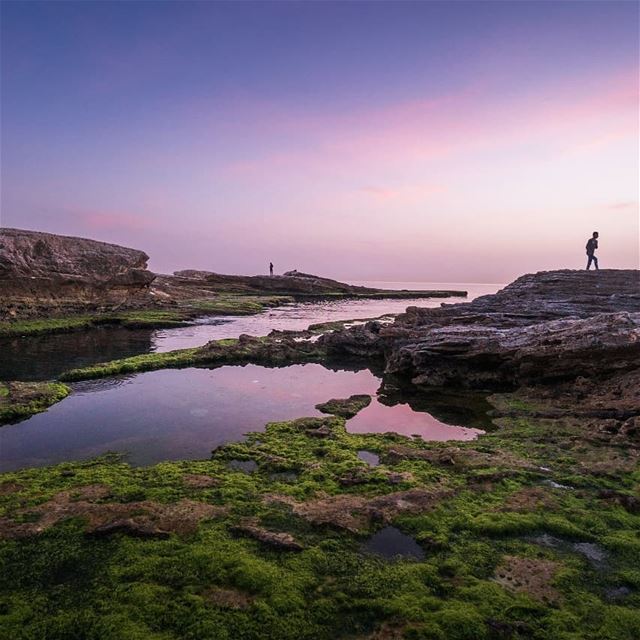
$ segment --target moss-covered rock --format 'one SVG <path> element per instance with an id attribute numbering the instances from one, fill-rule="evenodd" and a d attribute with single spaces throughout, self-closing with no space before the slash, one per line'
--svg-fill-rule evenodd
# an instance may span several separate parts
<path id="1" fill-rule="evenodd" d="M 65 398 L 70 392 L 70 388 L 61 383 L 53 382 L 0 382 L 0 425 L 18 421 L 45 410 L 50 406 Z"/>
<path id="2" fill-rule="evenodd" d="M 331 414 L 349 419 L 353 417 L 363 409 L 367 407 L 371 402 L 371 395 L 357 394 L 344 399 L 332 399 L 326 402 L 316 405 L 316 409 L 323 413 Z"/>

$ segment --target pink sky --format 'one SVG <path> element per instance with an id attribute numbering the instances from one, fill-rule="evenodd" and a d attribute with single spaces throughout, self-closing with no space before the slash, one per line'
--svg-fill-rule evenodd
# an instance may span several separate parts
<path id="1" fill-rule="evenodd" d="M 458 9 L 410 6 L 442 25 L 440 48 L 427 49 L 418 32 L 408 37 L 409 4 L 398 20 L 405 30 L 391 35 L 382 18 L 360 32 L 362 16 L 335 38 L 341 61 L 328 61 L 317 8 L 295 18 L 310 40 L 296 41 L 289 60 L 275 33 L 261 73 L 254 73 L 255 57 L 232 60 L 233 72 L 214 72 L 199 48 L 182 68 L 185 42 L 154 14 L 171 38 L 159 48 L 156 33 L 148 33 L 123 56 L 119 33 L 103 43 L 95 62 L 103 68 L 94 80 L 61 78 L 83 96 L 84 103 L 53 103 L 49 112 L 11 102 L 4 122 L 2 224 L 91 237 L 145 249 L 156 271 L 193 268 L 246 273 L 264 272 L 272 260 L 278 272 L 294 268 L 345 279 L 453 282 L 506 282 L 527 271 L 584 267 L 584 246 L 592 231 L 599 230 L 601 267 L 639 268 L 638 64 L 636 32 L 626 30 L 625 11 L 598 14 L 601 5 L 543 7 L 537 2 L 518 9 L 489 3 L 458 4 Z M 424 64 L 404 79 L 406 69 L 365 41 L 373 29 L 384 29 L 398 59 L 407 50 Z M 493 14 L 484 26 L 486 38 L 463 19 L 462 9 Z M 426 67 L 445 51 L 451 76 Z M 23 76 L 35 64 L 22 53 Z M 396 18 L 392 5 L 371 8 Z M 198 83 L 181 79 L 196 66 Z M 176 76 L 169 86 L 165 76 L 175 65 Z M 354 43 L 370 48 L 362 56 Z M 322 24 L 336 25 L 322 13 Z M 26 97 L 34 88 L 19 86 Z M 296 54 L 306 63 L 296 67 Z"/>

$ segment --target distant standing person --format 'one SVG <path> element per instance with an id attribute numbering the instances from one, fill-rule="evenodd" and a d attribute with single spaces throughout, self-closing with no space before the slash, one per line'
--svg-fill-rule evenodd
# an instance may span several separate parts
<path id="1" fill-rule="evenodd" d="M 272 262 L 270 262 L 269 266 L 270 276 L 273 276 L 273 272 L 274 266 Z M 596 268 L 597 266 L 597 260 L 596 262 Z"/>
<path id="2" fill-rule="evenodd" d="M 595 252 L 598 247 L 598 239 L 599 235 L 598 232 L 593 232 L 592 237 L 588 241 L 586 245 L 586 253 L 588 257 L 588 260 L 586 269 L 589 270 L 592 262 L 593 262 L 596 270 L 599 270 L 598 264 L 598 260 L 596 256 L 595 257 Z"/>

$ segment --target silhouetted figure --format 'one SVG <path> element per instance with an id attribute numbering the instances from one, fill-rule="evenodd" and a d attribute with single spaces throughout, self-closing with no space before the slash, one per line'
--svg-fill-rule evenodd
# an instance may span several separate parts
<path id="1" fill-rule="evenodd" d="M 273 276 L 273 273 L 274 267 L 272 262 L 270 262 L 269 267 L 270 272 L 270 276 Z M 596 264 L 597 266 L 597 261 Z"/>
<path id="2" fill-rule="evenodd" d="M 595 252 L 598 247 L 598 239 L 599 235 L 598 232 L 593 232 L 592 237 L 588 241 L 586 245 L 586 252 L 588 259 L 586 269 L 589 270 L 592 262 L 593 262 L 596 270 L 598 270 L 598 260 L 596 256 L 595 257 Z"/>

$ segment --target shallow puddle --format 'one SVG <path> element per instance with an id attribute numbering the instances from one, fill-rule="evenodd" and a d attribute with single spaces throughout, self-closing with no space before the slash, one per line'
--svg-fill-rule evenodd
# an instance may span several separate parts
<path id="1" fill-rule="evenodd" d="M 573 542 L 565 540 L 549 534 L 542 534 L 529 538 L 531 542 L 544 546 L 566 552 L 572 552 L 581 555 L 596 569 L 604 569 L 607 559 L 607 552 L 600 546 L 594 543 L 584 542 Z"/>
<path id="2" fill-rule="evenodd" d="M 383 406 L 374 398 L 381 381 L 368 370 L 331 370 L 315 363 L 278 368 L 268 368 L 254 365 L 157 371 L 73 384 L 73 393 L 59 404 L 18 424 L 5 426 L 0 429 L 0 470 L 5 471 L 66 461 L 90 458 L 111 451 L 126 453 L 131 464 L 144 465 L 164 460 L 207 459 L 214 448 L 224 443 L 242 440 L 247 432 L 263 430 L 266 423 L 308 416 L 320 416 L 314 405 L 335 398 L 347 397 L 354 394 L 374 395 L 371 405 L 346 424 L 349 431 L 366 432 L 396 431 L 404 434 L 418 433 L 425 439 L 467 439 L 476 435 L 478 431 L 445 424 L 428 413 L 414 411 L 407 405 Z"/>
<path id="3" fill-rule="evenodd" d="M 424 551 L 413 538 L 403 533 L 395 527 L 391 526 L 387 526 L 372 536 L 368 541 L 363 544 L 362 549 L 367 552 L 389 559 L 409 559 L 420 560 L 424 559 L 425 555 Z"/>
<path id="4" fill-rule="evenodd" d="M 374 467 L 378 466 L 380 462 L 380 458 L 379 455 L 373 452 L 365 450 L 360 450 L 357 454 L 359 459 L 367 463 L 369 466 Z"/>

